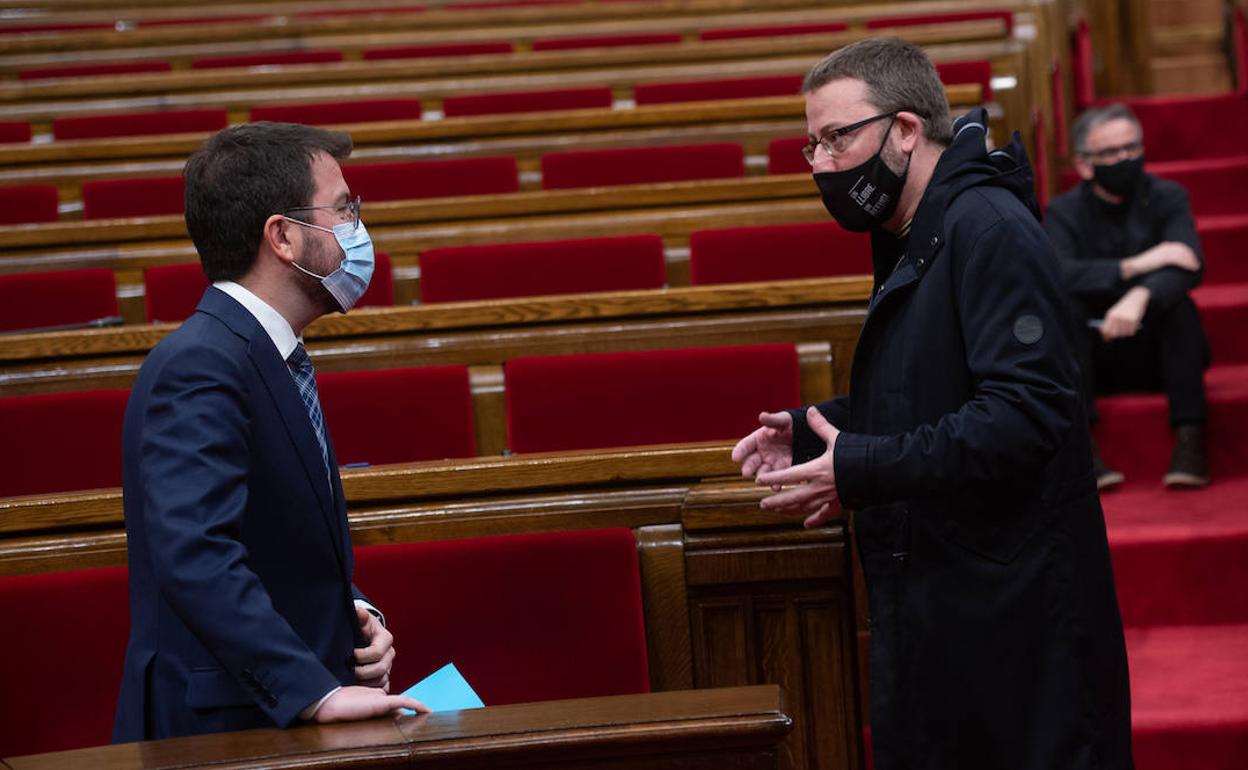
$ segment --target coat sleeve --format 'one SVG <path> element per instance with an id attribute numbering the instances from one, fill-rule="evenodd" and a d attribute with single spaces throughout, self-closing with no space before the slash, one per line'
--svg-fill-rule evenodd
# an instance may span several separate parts
<path id="1" fill-rule="evenodd" d="M 788 410 L 793 422 L 793 433 L 792 464 L 798 464 L 807 462 L 823 454 L 827 448 L 825 442 L 812 430 L 807 426 L 806 408 Z M 840 430 L 844 430 L 848 427 L 849 407 L 849 400 L 847 396 L 839 396 L 817 405 L 818 410 L 829 422 Z"/>
<path id="2" fill-rule="evenodd" d="M 1050 458 L 1070 428 L 1079 409 L 1074 364 L 1069 345 L 1069 325 L 1050 247 L 1039 228 L 998 218 L 972 245 L 955 296 L 961 328 L 948 331 L 963 336 L 967 365 L 975 384 L 973 395 L 957 410 L 909 432 L 892 435 L 840 434 L 833 458 L 840 502 L 852 509 L 920 496 L 957 492 L 967 485 L 985 482 L 1002 482 L 1036 473 Z"/>
<path id="3" fill-rule="evenodd" d="M 247 497 L 249 424 L 246 394 L 237 364 L 218 348 L 200 346 L 175 353 L 165 362 L 150 395 L 143 404 L 143 427 L 139 438 L 140 478 L 144 508 L 143 526 L 148 540 L 156 582 L 163 597 L 195 636 L 254 699 L 257 706 L 279 725 L 289 725 L 302 710 L 340 684 L 277 610 L 260 578 L 248 567 L 248 553 L 241 540 Z"/>
<path id="4" fill-rule="evenodd" d="M 1056 253 L 1063 283 L 1067 291 L 1075 296 L 1090 297 L 1122 294 L 1126 287 L 1121 275 L 1121 266 L 1117 260 L 1091 258 L 1083 252 L 1077 220 L 1067 208 L 1055 202 L 1045 214 L 1044 227 Z"/>
<path id="5" fill-rule="evenodd" d="M 1150 273 L 1139 279 L 1138 284 L 1150 290 L 1150 308 L 1162 310 L 1168 309 L 1199 285 L 1203 270 L 1203 255 L 1191 209 L 1188 193 L 1176 184 L 1158 188 L 1158 199 L 1155 214 L 1163 218 L 1159 242 L 1179 242 L 1191 248 L 1202 264 L 1202 271 L 1193 272 L 1170 266 Z"/>

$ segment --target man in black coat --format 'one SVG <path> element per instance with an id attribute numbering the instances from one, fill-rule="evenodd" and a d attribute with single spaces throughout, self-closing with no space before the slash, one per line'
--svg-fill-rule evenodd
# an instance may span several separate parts
<path id="1" fill-rule="evenodd" d="M 827 209 L 845 228 L 872 231 L 875 287 L 853 362 L 850 395 L 804 410 L 761 414 L 762 427 L 740 441 L 732 453 L 745 475 L 775 490 L 762 507 L 805 515 L 807 526 L 818 526 L 845 508 L 854 509 L 857 541 L 867 582 L 871 621 L 871 728 L 877 769 L 1120 770 L 1133 767 L 1125 647 L 1071 345 L 1072 330 L 1051 245 L 1037 221 L 1029 165 L 1016 139 L 1003 151 L 986 151 L 986 112 L 978 108 L 950 127 L 948 105 L 934 68 L 921 50 L 895 39 L 873 39 L 842 48 L 814 66 L 804 84 L 810 144 L 805 150 Z"/>
<path id="2" fill-rule="evenodd" d="M 1083 181 L 1077 187 L 1054 199 L 1046 212 L 1045 227 L 1055 247 L 1076 319 L 1076 351 L 1090 420 L 1095 420 L 1095 395 L 1099 392 L 1163 388 L 1168 396 L 1170 421 L 1175 437 L 1170 466 L 1162 481 L 1169 487 L 1201 487 L 1211 481 L 1205 446 L 1207 413 L 1203 376 L 1211 357 L 1197 308 L 1188 293 L 1199 284 L 1203 267 L 1201 249 L 1187 193 L 1179 184 L 1144 173 L 1144 138 L 1139 121 L 1126 105 L 1114 104 L 1086 111 L 1074 125 L 1075 167 Z M 1094 454 L 1098 483 L 1103 489 L 1123 482 L 1124 476 Z"/>

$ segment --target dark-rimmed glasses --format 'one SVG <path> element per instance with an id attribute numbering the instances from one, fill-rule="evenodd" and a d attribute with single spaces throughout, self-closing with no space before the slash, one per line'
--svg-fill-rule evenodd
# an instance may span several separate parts
<path id="1" fill-rule="evenodd" d="M 353 231 L 358 228 L 360 220 L 361 196 L 357 195 L 354 199 L 344 204 L 336 205 L 294 207 L 285 211 L 282 215 L 288 215 L 292 212 L 318 210 L 331 210 L 339 223 L 351 222 Z"/>
<path id="2" fill-rule="evenodd" d="M 1093 151 L 1084 151 L 1079 154 L 1098 164 L 1105 164 L 1117 161 L 1121 156 L 1132 159 L 1142 155 L 1144 148 L 1143 142 L 1138 140 L 1121 145 Z"/>
<path id="3" fill-rule="evenodd" d="M 896 117 L 897 112 L 886 112 L 865 119 L 827 132 L 819 138 L 802 147 L 801 152 L 809 164 L 814 165 L 816 147 L 821 147 L 829 157 L 836 158 L 843 154 L 849 147 L 849 136 L 866 125 L 883 119 Z"/>

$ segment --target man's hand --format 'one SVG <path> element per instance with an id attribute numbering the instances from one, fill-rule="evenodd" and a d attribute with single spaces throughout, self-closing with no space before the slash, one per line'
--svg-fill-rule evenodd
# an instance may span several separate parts
<path id="1" fill-rule="evenodd" d="M 379 689 L 384 693 L 388 693 L 390 685 L 390 671 L 396 654 L 393 645 L 393 636 L 376 617 L 364 607 L 356 605 L 357 618 L 364 637 L 368 642 L 368 646 L 354 650 L 357 664 L 354 669 L 359 685 Z"/>
<path id="2" fill-rule="evenodd" d="M 1133 336 L 1139 331 L 1142 320 L 1147 310 L 1151 292 L 1146 287 L 1138 286 L 1129 290 L 1107 311 L 1100 328 L 1100 334 L 1106 342 Z"/>
<path id="3" fill-rule="evenodd" d="M 837 494 L 834 463 L 834 447 L 840 431 L 825 419 L 814 406 L 807 411 L 808 426 L 827 443 L 827 449 L 823 455 L 806 463 L 786 468 L 760 473 L 756 480 L 758 484 L 772 487 L 777 493 L 764 498 L 759 505 L 762 509 L 806 514 L 803 526 L 810 528 L 823 525 L 842 510 Z M 785 485 L 796 485 L 786 490 L 780 491 Z"/>
<path id="4" fill-rule="evenodd" d="M 425 714 L 431 710 L 421 702 L 402 695 L 389 695 L 373 687 L 357 686 L 345 686 L 336 691 L 321 705 L 312 718 L 317 723 L 349 721 L 373 718 L 397 713 L 401 708 L 408 708 Z"/>
<path id="5" fill-rule="evenodd" d="M 1192 249 L 1185 244 L 1176 242 L 1163 242 L 1135 256 L 1120 261 L 1120 274 L 1125 281 L 1167 267 L 1176 267 L 1193 272 L 1198 271 L 1201 266 L 1200 260 Z"/>
<path id="6" fill-rule="evenodd" d="M 758 474 L 787 468 L 791 465 L 793 433 L 792 418 L 787 412 L 760 413 L 759 421 L 762 426 L 738 442 L 731 453 L 732 460 L 741 465 L 743 477 L 754 478 Z"/>

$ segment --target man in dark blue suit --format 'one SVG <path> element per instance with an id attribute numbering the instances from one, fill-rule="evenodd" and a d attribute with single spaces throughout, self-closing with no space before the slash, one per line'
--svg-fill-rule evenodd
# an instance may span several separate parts
<path id="1" fill-rule="evenodd" d="M 372 272 L 373 248 L 337 162 L 352 150 L 346 134 L 287 124 L 255 123 L 225 129 L 209 140 L 186 164 L 186 223 L 211 285 L 193 315 L 149 354 L 132 389 L 123 432 L 123 487 L 129 563 L 131 630 L 113 736 L 119 742 L 262 727 L 368 718 L 423 705 L 388 692 L 394 647 L 381 619 L 352 584 L 353 561 L 342 487 L 300 334 L 309 323 L 327 312 L 347 312 L 367 287 Z"/>

